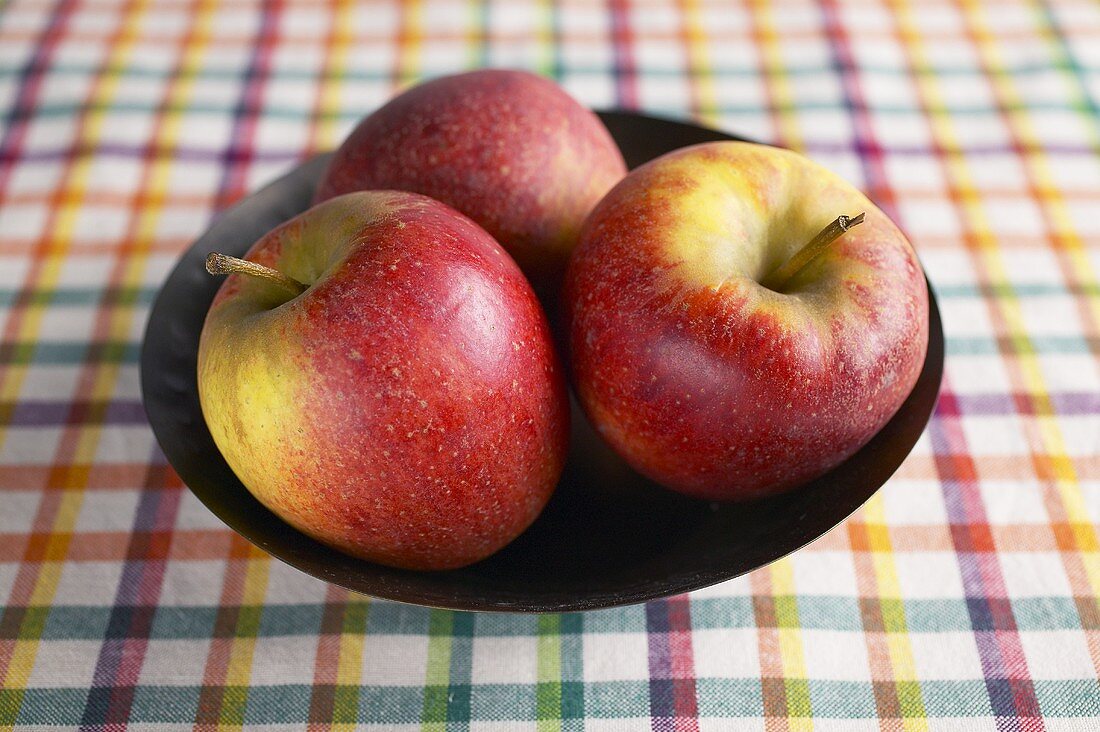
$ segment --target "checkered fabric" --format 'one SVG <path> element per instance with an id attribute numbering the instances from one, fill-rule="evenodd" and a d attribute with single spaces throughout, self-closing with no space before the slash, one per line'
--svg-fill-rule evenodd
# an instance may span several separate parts
<path id="1" fill-rule="evenodd" d="M 1099 730 L 1100 724 L 1100 127 L 1100 5 L 1093 0 L 839 0 L 437 1 L 399 4 L 311 0 L 0 0 L 0 729 L 89 729 L 340 728 L 463 730 Z M 149 306 L 172 263 L 221 209 L 320 149 L 333 148 L 356 119 L 416 79 L 487 65 L 529 68 L 557 79 L 583 103 L 688 118 L 804 151 L 864 188 L 911 235 L 941 300 L 948 350 L 943 396 L 925 435 L 897 475 L 855 517 L 796 555 L 744 577 L 686 596 L 608 612 L 536 616 L 455 613 L 372 600 L 314 580 L 266 556 L 224 527 L 183 487 L 154 442 L 140 403 L 137 358 Z"/>

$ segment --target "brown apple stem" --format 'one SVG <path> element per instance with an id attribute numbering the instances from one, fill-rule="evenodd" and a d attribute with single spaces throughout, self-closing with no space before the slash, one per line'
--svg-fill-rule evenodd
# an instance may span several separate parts
<path id="1" fill-rule="evenodd" d="M 851 228 L 863 222 L 865 218 L 865 212 L 852 217 L 841 215 L 821 231 L 809 242 L 800 249 L 789 259 L 764 278 L 762 284 L 773 291 L 780 292 L 792 278 L 824 252 L 834 241 Z"/>
<path id="2" fill-rule="evenodd" d="M 207 257 L 205 261 L 206 270 L 213 275 L 241 274 L 258 278 L 280 286 L 290 291 L 296 296 L 301 294 L 309 287 L 275 269 L 249 261 L 215 252 L 211 252 Z"/>

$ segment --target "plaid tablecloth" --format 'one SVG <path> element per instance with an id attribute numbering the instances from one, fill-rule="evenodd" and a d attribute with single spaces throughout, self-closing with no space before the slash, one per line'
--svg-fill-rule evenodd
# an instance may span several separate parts
<path id="1" fill-rule="evenodd" d="M 292 728 L 655 730 L 1100 730 L 1100 120 L 1100 5 L 1093 0 L 782 2 L 532 1 L 375 3 L 304 0 L 0 0 L 0 727 L 85 729 Z M 943 395 L 926 435 L 896 477 L 856 516 L 805 550 L 746 577 L 686 596 L 612 611 L 542 616 L 464 614 L 376 601 L 324 584 L 271 559 L 226 529 L 180 483 L 155 444 L 140 403 L 137 357 L 150 302 L 176 257 L 221 209 L 318 150 L 334 147 L 356 119 L 416 79 L 483 65 L 525 67 L 556 78 L 584 103 L 689 118 L 804 151 L 862 186 L 909 232 L 939 294 L 949 347 Z"/>

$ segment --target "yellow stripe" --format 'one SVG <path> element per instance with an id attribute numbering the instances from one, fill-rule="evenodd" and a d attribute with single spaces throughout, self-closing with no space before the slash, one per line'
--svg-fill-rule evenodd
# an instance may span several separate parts
<path id="1" fill-rule="evenodd" d="M 363 662 L 366 637 L 366 627 L 365 622 L 359 627 L 348 629 L 346 619 L 350 615 L 361 615 L 366 616 L 369 611 L 369 597 L 349 592 L 345 606 L 345 624 L 340 635 L 336 680 L 337 686 L 358 688 L 361 684 Z M 356 722 L 335 724 L 334 729 L 340 731 L 356 729 Z M 337 699 L 335 712 L 339 713 L 339 699 Z"/>
<path id="2" fill-rule="evenodd" d="M 1019 334 L 1018 351 L 1019 361 L 1028 390 L 1036 404 L 1038 414 L 1034 417 L 1045 454 L 1051 463 L 1052 475 L 1046 477 L 1054 481 L 1078 548 L 1093 596 L 1100 596 L 1100 559 L 1096 532 L 1088 515 L 1074 464 L 1068 453 L 1039 361 L 1026 335 L 1027 329 L 1019 302 L 1014 296 L 1001 299 L 1012 334 Z M 1070 252 L 1081 276 L 1090 282 L 1096 282 L 1096 278 L 1082 241 L 1073 226 L 1065 201 L 1061 196 L 1022 98 L 1017 92 L 1009 74 L 1003 72 L 1004 64 L 996 41 L 988 30 L 982 9 L 972 0 L 963 0 L 965 13 L 973 28 L 979 52 L 986 68 L 996 72 L 990 74 L 996 95 L 1008 109 L 1008 122 L 1024 145 L 1035 149 L 1036 153 L 1023 156 L 1027 173 L 1043 193 L 1038 203 L 1044 207 L 1064 249 Z M 998 253 L 996 264 L 999 277 L 1008 278 Z M 1100 315 L 1100 301 L 1091 299 L 1095 317 Z"/>
<path id="3" fill-rule="evenodd" d="M 785 146 L 795 150 L 802 150 L 804 145 L 798 121 L 795 99 L 788 77 L 780 44 L 773 17 L 771 0 L 750 0 L 751 11 L 756 21 L 762 41 L 761 50 L 763 56 L 765 77 L 773 103 L 778 112 L 778 119 L 780 142 Z"/>
<path id="4" fill-rule="evenodd" d="M 862 513 L 876 579 L 878 597 L 888 602 L 891 608 L 889 612 L 883 611 L 885 638 L 890 659 L 893 680 L 899 686 L 918 680 L 912 647 L 908 632 L 900 584 L 883 506 L 883 494 L 879 493 L 864 506 Z M 924 714 L 924 704 L 917 684 L 908 685 L 908 689 L 915 689 L 920 707 L 920 717 L 905 716 L 903 722 L 905 730 L 924 732 L 928 727 Z"/>
<path id="5" fill-rule="evenodd" d="M 339 144 L 342 74 L 347 68 L 349 52 L 352 44 L 351 30 L 354 26 L 352 18 L 352 12 L 355 6 L 352 0 L 337 0 L 336 4 L 332 42 L 330 48 L 329 78 L 325 79 L 321 90 L 320 107 L 321 116 L 316 134 L 317 149 L 326 150 L 335 147 Z"/>
<path id="6" fill-rule="evenodd" d="M 786 689 L 789 729 L 793 732 L 813 729 L 812 713 L 800 622 L 797 603 L 797 593 L 794 580 L 793 565 L 790 560 L 780 560 L 769 567 L 776 617 L 777 633 L 783 674 Z"/>
<path id="7" fill-rule="evenodd" d="M 535 32 L 538 38 L 539 58 L 537 65 L 538 71 L 543 75 L 553 78 L 555 69 L 556 42 L 554 35 L 556 4 L 554 0 L 547 0 L 540 4 L 541 13 L 536 25 Z M 485 23 L 489 22 L 488 14 L 490 10 L 486 9 L 482 11 L 485 15 Z M 479 2 L 478 5 L 484 7 L 483 3 Z M 487 52 L 484 57 L 488 58 Z"/>
<path id="8" fill-rule="evenodd" d="M 408 86 L 417 80 L 419 74 L 418 67 L 420 48 L 423 37 L 423 5 L 422 0 L 409 0 L 401 4 L 401 11 L 404 16 L 404 27 L 399 38 L 398 57 L 398 86 L 403 87 Z"/>
<path id="9" fill-rule="evenodd" d="M 251 608 L 263 608 L 269 578 L 270 556 L 249 544 L 245 567 L 245 575 L 241 601 L 242 608 L 250 608 L 249 612 L 255 615 L 246 615 L 244 609 L 238 620 L 238 635 L 232 641 L 224 684 L 226 688 L 222 703 L 221 717 L 217 729 L 238 729 L 242 727 L 246 698 L 246 690 L 249 685 L 257 636 L 256 627 L 243 627 L 258 625 L 260 610 Z"/>
<path id="10" fill-rule="evenodd" d="M 687 48 L 689 67 L 697 101 L 696 115 L 710 124 L 715 124 L 718 117 L 718 98 L 707 48 L 709 41 L 705 32 L 698 0 L 683 0 L 685 34 L 688 40 Z"/>

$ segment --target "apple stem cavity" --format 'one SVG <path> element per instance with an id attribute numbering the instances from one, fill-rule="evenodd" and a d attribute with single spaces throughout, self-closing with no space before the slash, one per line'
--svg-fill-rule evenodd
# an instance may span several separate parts
<path id="1" fill-rule="evenodd" d="M 206 270 L 212 275 L 219 275 L 240 274 L 255 277 L 280 286 L 289 291 L 296 297 L 307 290 L 308 286 L 294 279 L 275 269 L 246 260 L 212 251 L 207 257 L 205 263 Z"/>
<path id="2" fill-rule="evenodd" d="M 862 223 L 865 218 L 865 211 L 853 217 L 841 215 L 822 230 L 809 242 L 798 250 L 795 254 L 765 277 L 761 284 L 774 291 L 781 292 L 791 279 L 819 256 L 837 239 L 851 228 Z"/>

